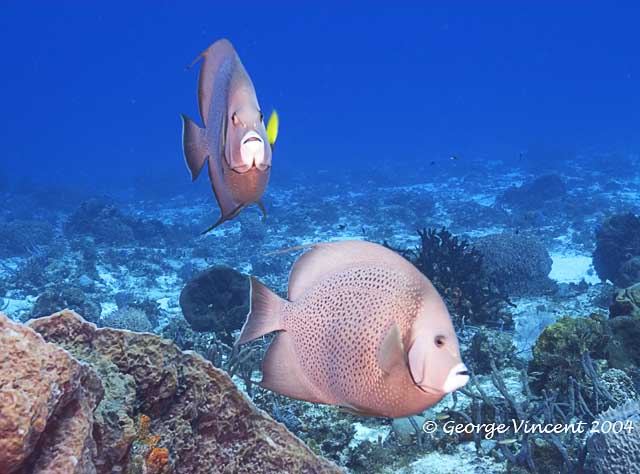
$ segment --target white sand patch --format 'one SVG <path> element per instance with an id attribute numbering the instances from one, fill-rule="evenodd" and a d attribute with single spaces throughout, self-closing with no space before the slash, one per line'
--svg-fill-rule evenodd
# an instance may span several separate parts
<path id="1" fill-rule="evenodd" d="M 116 303 L 114 302 L 101 302 L 101 317 L 104 317 L 113 313 L 117 311 L 118 307 Z"/>
<path id="2" fill-rule="evenodd" d="M 577 283 L 584 279 L 588 284 L 596 284 L 600 282 L 593 268 L 591 256 L 585 255 L 556 253 L 558 254 L 551 254 L 552 262 L 552 268 L 549 277 L 554 280 L 560 283 Z"/>
<path id="3" fill-rule="evenodd" d="M 494 459 L 489 456 L 480 457 L 476 452 L 475 447 L 470 443 L 463 443 L 457 446 L 456 452 L 452 454 L 446 454 L 435 451 L 424 456 L 407 467 L 394 471 L 394 474 L 430 474 L 434 473 L 443 474 L 473 474 L 481 472 L 484 474 L 491 474 L 506 473 L 506 468 L 504 463 L 497 463 Z M 382 472 L 390 474 L 392 470 L 388 469 Z"/>
<path id="4" fill-rule="evenodd" d="M 355 433 L 349 445 L 352 449 L 365 441 L 369 441 L 371 443 L 379 443 L 387 438 L 391 430 L 391 426 L 384 426 L 372 428 L 364 425 L 356 421 L 353 425 Z"/>
<path id="5" fill-rule="evenodd" d="M 163 297 L 165 298 L 160 298 L 156 300 L 156 301 L 161 309 L 166 311 L 170 311 L 172 306 L 171 305 L 171 299 L 167 297 Z"/>
<path id="6" fill-rule="evenodd" d="M 36 298 L 31 296 L 24 299 L 16 299 L 4 297 L 5 298 L 0 298 L 0 308 L 1 312 L 5 314 L 11 318 L 17 318 L 22 314 L 26 313 L 30 313 L 33 306 L 35 302 Z"/>
<path id="7" fill-rule="evenodd" d="M 471 200 L 474 201 L 479 204 L 486 207 L 489 207 L 495 204 L 496 199 L 496 195 L 494 194 L 474 194 L 476 195 L 471 195 Z"/>
<path id="8" fill-rule="evenodd" d="M 97 265 L 96 267 L 100 278 L 104 283 L 107 288 L 116 289 L 118 285 L 118 281 L 107 269 L 100 265 Z"/>

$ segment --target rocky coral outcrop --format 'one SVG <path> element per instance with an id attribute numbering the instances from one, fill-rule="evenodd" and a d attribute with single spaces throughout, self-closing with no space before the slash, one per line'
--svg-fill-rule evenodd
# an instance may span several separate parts
<path id="1" fill-rule="evenodd" d="M 65 350 L 44 340 L 40 335 L 25 326 L 11 321 L 5 315 L 0 314 L 0 437 L 0 472 L 4 474 L 15 473 L 32 473 L 67 474 L 96 472 L 94 463 L 96 448 L 92 433 L 94 418 L 93 412 L 102 396 L 102 387 L 94 371 L 74 358 Z"/>
<path id="2" fill-rule="evenodd" d="M 592 359 L 606 359 L 607 355 L 606 341 L 608 340 L 607 327 L 607 320 L 599 315 L 593 314 L 586 318 L 574 318 L 566 315 L 545 328 L 536 341 L 532 349 L 533 357 L 528 366 L 528 371 L 532 378 L 531 387 L 536 393 L 540 393 L 544 390 L 552 390 L 559 389 L 563 392 L 567 391 L 569 382 L 572 377 L 580 382 L 587 382 L 582 363 L 582 355 L 586 352 Z"/>
<path id="3" fill-rule="evenodd" d="M 45 246 L 49 245 L 54 234 L 54 230 L 53 226 L 46 222 L 33 220 L 15 220 L 2 223 L 2 239 L 0 239 L 0 257 L 19 256 L 27 256 L 36 252 L 39 246 Z"/>
<path id="4" fill-rule="evenodd" d="M 523 209 L 540 209 L 554 201 L 558 202 L 567 195 L 567 190 L 564 181 L 558 175 L 549 174 L 537 178 L 530 182 L 518 187 L 513 186 L 508 189 L 499 197 L 498 201 L 506 204 L 512 207 Z"/>
<path id="5" fill-rule="evenodd" d="M 101 313 L 101 305 L 81 289 L 77 287 L 64 287 L 57 287 L 48 288 L 37 297 L 31 312 L 31 318 L 37 318 L 49 315 L 57 311 L 61 308 L 65 308 L 73 310 L 83 315 L 85 319 L 95 323 L 99 321 Z"/>
<path id="6" fill-rule="evenodd" d="M 497 369 L 502 369 L 512 364 L 515 359 L 515 347 L 513 343 L 512 338 L 508 333 L 487 328 L 481 328 L 472 336 L 470 345 L 464 352 L 464 360 L 476 373 L 485 374 L 491 373 L 492 370 L 491 361 L 493 361 Z"/>
<path id="7" fill-rule="evenodd" d="M 610 317 L 625 316 L 635 317 L 640 319 L 640 283 L 639 283 L 628 288 L 618 290 L 615 295 L 614 300 L 610 308 Z"/>
<path id="8" fill-rule="evenodd" d="M 618 407 L 609 409 L 598 416 L 597 419 L 601 428 L 588 439 L 585 472 L 591 474 L 640 474 L 640 401 L 629 401 Z"/>
<path id="9" fill-rule="evenodd" d="M 499 290 L 511 296 L 529 296 L 548 292 L 554 288 L 554 283 L 548 276 L 552 267 L 552 260 L 546 248 L 538 240 L 519 234 L 504 233 L 488 235 L 479 239 L 474 243 L 474 247 L 482 254 L 484 268 L 492 278 Z"/>
<path id="10" fill-rule="evenodd" d="M 64 232 L 69 239 L 76 239 L 89 236 L 96 244 L 119 245 L 126 245 L 134 242 L 152 247 L 161 246 L 178 242 L 186 235 L 185 229 L 174 226 L 168 226 L 157 220 L 146 220 L 126 215 L 113 205 L 101 201 L 97 199 L 91 199 L 82 203 L 79 207 L 69 218 L 64 227 Z"/>
<path id="11" fill-rule="evenodd" d="M 640 217 L 631 213 L 613 215 L 606 219 L 598 229 L 596 233 L 596 248 L 593 254 L 593 263 L 598 276 L 603 280 L 609 280 L 619 287 L 627 287 L 640 282 L 635 279 L 640 277 L 640 263 L 637 259 L 640 255 Z"/>
<path id="12" fill-rule="evenodd" d="M 24 386 L 34 383 L 31 379 L 41 377 L 53 393 L 65 403 L 39 403 L 45 407 L 54 407 L 44 411 L 35 433 L 50 433 L 49 426 L 56 426 L 65 420 L 77 430 L 84 443 L 65 437 L 47 436 L 51 446 L 49 453 L 61 453 L 77 460 L 76 466 L 67 470 L 47 470 L 53 473 L 205 473 L 341 473 L 338 467 L 315 455 L 283 426 L 258 409 L 236 388 L 227 375 L 195 353 L 181 351 L 171 342 L 152 335 L 108 328 L 98 328 L 71 311 L 64 311 L 51 316 L 30 321 L 29 328 L 2 320 L 5 325 L 11 324 L 6 343 L 12 344 L 7 357 L 0 359 L 4 376 L 14 377 L 8 382 L 0 384 L 4 409 L 18 410 L 18 395 L 4 394 L 5 388 L 19 383 Z M 0 468 L 0 472 L 42 472 L 29 469 L 53 458 L 42 451 L 46 446 L 41 437 L 13 440 L 13 450 L 3 449 L 0 458 L 11 470 Z M 52 385 L 42 370 L 33 370 L 17 379 L 5 364 L 22 364 L 14 359 L 25 351 L 30 351 L 33 367 L 46 367 L 55 374 L 66 364 L 78 371 L 66 376 L 75 383 Z M 27 392 L 22 403 L 29 403 L 39 392 Z M 44 356 L 41 348 L 47 348 L 60 359 Z M 31 350 L 25 345 L 34 340 L 39 344 Z M 84 446 L 82 450 L 70 451 L 75 444 Z M 15 423 L 3 429 L 12 430 L 19 426 Z M 30 409 L 22 409 L 22 413 L 31 413 Z"/>

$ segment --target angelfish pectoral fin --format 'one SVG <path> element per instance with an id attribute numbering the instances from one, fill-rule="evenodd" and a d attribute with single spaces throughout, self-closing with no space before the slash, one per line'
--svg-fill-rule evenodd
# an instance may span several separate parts
<path id="1" fill-rule="evenodd" d="M 378 363 L 384 374 L 388 376 L 398 370 L 407 366 L 406 357 L 401 337 L 400 331 L 396 323 L 393 323 L 384 338 L 378 351 L 377 358 Z"/>
<path id="2" fill-rule="evenodd" d="M 183 126 L 183 151 L 186 163 L 191 174 L 192 180 L 196 180 L 202 169 L 209 154 L 205 129 L 201 128 L 186 115 L 182 114 Z"/>
<path id="3" fill-rule="evenodd" d="M 277 112 L 274 109 L 268 121 L 266 128 L 266 132 L 268 141 L 272 148 L 275 144 L 278 135 L 279 129 L 279 117 Z"/>

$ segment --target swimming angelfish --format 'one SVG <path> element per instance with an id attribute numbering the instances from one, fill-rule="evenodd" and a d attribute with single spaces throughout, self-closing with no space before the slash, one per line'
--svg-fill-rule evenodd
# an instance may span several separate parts
<path id="1" fill-rule="evenodd" d="M 255 279 L 251 282 L 251 308 L 236 345 L 245 343 L 274 331 L 278 331 L 264 357 L 262 387 L 293 398 L 319 403 L 337 405 L 363 415 L 389 417 L 404 417 L 419 413 L 440 401 L 444 395 L 465 385 L 469 378 L 467 369 L 461 360 L 458 341 L 447 309 L 444 302 L 428 279 L 403 257 L 380 245 L 361 241 L 345 241 L 315 245 L 295 262 L 290 274 L 287 300 L 281 298 Z"/>
<path id="2" fill-rule="evenodd" d="M 272 162 L 272 149 L 277 137 L 278 117 L 274 110 L 266 129 L 253 84 L 229 40 L 221 39 L 213 44 L 199 56 L 194 63 L 202 59 L 198 85 L 198 105 L 204 128 L 200 127 L 183 114 L 183 148 L 185 159 L 193 180 L 197 178 L 207 161 L 210 181 L 221 212 L 219 220 L 202 233 L 206 233 L 222 223 L 235 217 L 247 206 L 254 203 L 259 206 L 266 218 L 266 211 L 260 199 L 265 191 L 269 178 Z"/>

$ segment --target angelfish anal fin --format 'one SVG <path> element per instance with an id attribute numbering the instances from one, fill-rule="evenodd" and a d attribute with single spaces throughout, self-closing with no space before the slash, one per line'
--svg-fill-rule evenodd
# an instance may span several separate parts
<path id="1" fill-rule="evenodd" d="M 262 222 L 265 222 L 267 218 L 267 214 L 266 209 L 262 201 L 257 201 L 257 205 L 261 211 L 263 215 L 262 216 Z"/>
<path id="2" fill-rule="evenodd" d="M 356 416 L 371 418 L 380 418 L 381 415 L 371 413 L 367 411 L 352 407 L 348 406 L 340 406 L 337 411 L 344 413 Z"/>
<path id="3" fill-rule="evenodd" d="M 378 363 L 385 375 L 389 375 L 398 370 L 403 370 L 407 363 L 406 360 L 406 355 L 402 341 L 400 331 L 396 323 L 394 322 L 384 337 L 378 351 L 377 358 Z"/>
<path id="4" fill-rule="evenodd" d="M 315 403 L 331 403 L 322 396 L 319 390 L 315 388 L 300 364 L 296 353 L 291 335 L 284 331 L 277 334 L 271 343 L 264 358 L 262 368 L 263 378 L 259 385 L 264 388 L 295 399 L 304 400 Z"/>
<path id="5" fill-rule="evenodd" d="M 204 235 L 216 228 L 226 221 L 231 219 L 237 215 L 246 205 L 241 204 L 236 207 L 229 215 L 224 215 L 222 214 L 216 222 L 203 231 L 202 231 L 200 235 Z"/>

